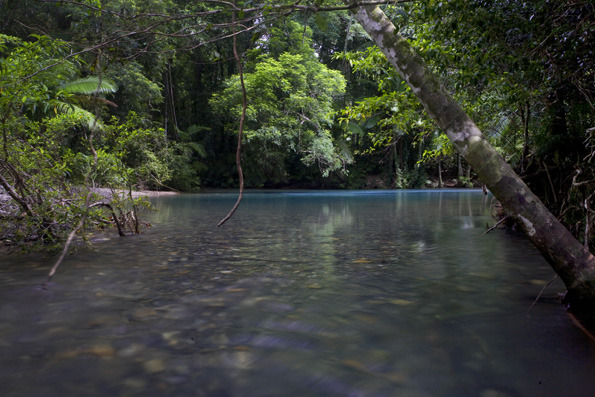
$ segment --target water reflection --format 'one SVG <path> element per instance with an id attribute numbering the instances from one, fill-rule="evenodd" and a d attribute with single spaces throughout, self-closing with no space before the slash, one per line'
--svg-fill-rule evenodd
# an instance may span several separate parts
<path id="1" fill-rule="evenodd" d="M 471 396 L 590 395 L 595 386 L 593 348 L 567 320 L 558 304 L 539 303 L 527 316 L 527 308 L 553 274 L 524 238 L 499 232 L 482 235 L 489 218 L 489 200 L 480 191 L 249 193 L 233 219 L 220 229 L 215 226 L 235 202 L 235 194 L 182 195 L 154 200 L 159 211 L 151 216 L 154 227 L 141 236 L 103 241 L 95 252 L 81 253 L 66 260 L 49 292 L 36 288 L 46 271 L 37 259 L 25 264 L 6 257 L 0 270 L 0 383 L 4 395 L 149 395 L 316 396 L 339 395 L 368 396 Z M 556 282 L 545 291 L 549 303 L 563 286 Z"/>

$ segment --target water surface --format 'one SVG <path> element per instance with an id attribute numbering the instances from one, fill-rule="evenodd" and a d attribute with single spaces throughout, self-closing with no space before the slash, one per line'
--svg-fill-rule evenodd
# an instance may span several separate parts
<path id="1" fill-rule="evenodd" d="M 533 300 L 555 274 L 525 238 L 499 231 L 483 235 L 490 218 L 490 197 L 473 191 L 262 192 L 247 194 L 236 215 L 221 228 L 215 227 L 235 202 L 236 194 L 218 193 L 154 198 L 158 212 L 146 215 L 154 226 L 141 235 L 122 238 L 98 235 L 94 250 L 79 253 L 66 259 L 47 292 L 39 288 L 52 261 L 36 258 L 0 258 L 0 389 L 2 396 L 162 396 L 591 396 L 595 390 L 595 348 L 566 317 L 556 295 L 565 290 L 558 280 L 546 288 L 541 300 L 530 310 Z"/>

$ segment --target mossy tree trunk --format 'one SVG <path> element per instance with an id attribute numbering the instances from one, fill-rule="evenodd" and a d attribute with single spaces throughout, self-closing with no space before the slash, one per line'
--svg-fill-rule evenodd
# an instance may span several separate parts
<path id="1" fill-rule="evenodd" d="M 351 9 L 355 17 L 407 83 L 431 116 L 446 134 L 456 149 L 475 170 L 482 181 L 502 204 L 507 211 L 518 219 L 529 238 L 563 281 L 568 289 L 567 298 L 574 312 L 586 314 L 595 312 L 595 258 L 557 219 L 544 205 L 489 143 L 478 128 L 462 108 L 450 95 L 405 38 L 400 35 L 393 24 L 377 6 L 361 6 Z M 344 0 L 345 4 L 354 4 L 354 0 Z"/>

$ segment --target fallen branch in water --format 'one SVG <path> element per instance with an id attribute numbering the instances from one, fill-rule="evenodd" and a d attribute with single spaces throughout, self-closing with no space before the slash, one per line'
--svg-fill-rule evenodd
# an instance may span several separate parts
<path id="1" fill-rule="evenodd" d="M 498 226 L 509 218 L 507 215 L 506 217 L 505 217 L 501 219 L 495 224 L 483 233 L 486 234 L 492 231 L 498 227 Z"/>
<path id="2" fill-rule="evenodd" d="M 553 282 L 557 279 L 558 275 L 557 273 L 541 290 L 531 305 L 528 310 L 528 312 L 531 311 L 541 297 L 546 288 Z"/>
<path id="3" fill-rule="evenodd" d="M 60 256 L 56 261 L 48 274 L 47 279 L 42 285 L 42 289 L 47 289 L 48 284 L 56 273 L 57 269 L 64 259 L 76 234 L 81 230 L 84 225 L 89 212 L 90 205 L 89 204 L 92 193 L 90 190 L 87 193 L 85 201 L 85 207 L 86 209 L 81 216 L 78 223 L 75 228 L 71 230 L 69 234 Z"/>

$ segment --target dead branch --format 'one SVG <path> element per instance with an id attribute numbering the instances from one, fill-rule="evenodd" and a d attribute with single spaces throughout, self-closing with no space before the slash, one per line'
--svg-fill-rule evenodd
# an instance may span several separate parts
<path id="1" fill-rule="evenodd" d="M 83 227 L 89 211 L 85 211 L 79 219 L 79 221 L 75 228 L 71 230 L 66 241 L 64 245 L 60 256 L 56 261 L 48 274 L 46 281 L 42 285 L 42 289 L 46 289 L 49 283 L 55 274 L 59 266 L 63 261 L 66 255 L 69 250 L 73 240 L 75 236 Z M 87 193 L 85 201 L 85 208 L 89 209 L 89 205 L 92 194 L 90 190 Z"/>
<path id="2" fill-rule="evenodd" d="M 549 170 L 545 162 L 542 162 L 542 164 L 545 170 L 554 199 L 554 202 L 558 202 L 557 196 L 556 194 L 556 190 L 552 181 L 552 179 L 550 175 Z"/>
<path id="3" fill-rule="evenodd" d="M 11 184 L 6 180 L 2 174 L 0 174 L 0 186 L 2 186 L 7 193 L 14 201 L 18 203 L 21 208 L 25 212 L 32 217 L 33 212 L 29 204 L 26 200 L 19 195 L 13 188 Z"/>
<path id="4" fill-rule="evenodd" d="M 501 219 L 495 224 L 484 232 L 484 234 L 486 234 L 496 229 L 500 224 L 504 222 L 510 218 L 511 217 L 507 216 Z"/>
<path id="5" fill-rule="evenodd" d="M 558 275 L 557 273 L 541 290 L 529 308 L 528 311 L 529 312 L 531 311 L 541 297 L 545 289 L 553 282 L 557 279 Z"/>
<path id="6" fill-rule="evenodd" d="M 89 208 L 92 208 L 100 206 L 104 206 L 108 208 L 112 214 L 112 218 L 113 218 L 118 230 L 119 236 L 125 236 L 125 234 L 122 229 L 121 225 L 117 217 L 113 208 L 109 203 L 101 202 L 97 202 L 95 203 L 90 205 Z"/>
<path id="7" fill-rule="evenodd" d="M 569 312 L 567 312 L 567 314 L 575 326 L 577 326 L 591 341 L 595 342 L 595 335 L 588 330 L 574 315 L 573 313 Z"/>
<path id="8" fill-rule="evenodd" d="M 199 11 L 182 14 L 141 13 L 132 13 L 127 9 L 114 10 L 104 7 L 98 7 L 91 4 L 72 0 L 39 0 L 40 2 L 49 3 L 70 4 L 84 8 L 100 15 L 107 15 L 139 24 L 145 23 L 146 25 L 130 31 L 122 30 L 115 36 L 104 41 L 78 51 L 74 51 L 55 62 L 22 79 L 26 80 L 41 72 L 63 63 L 69 59 L 116 43 L 122 39 L 146 34 L 155 37 L 161 36 L 166 38 L 195 37 L 210 31 L 229 29 L 233 30 L 232 34 L 221 33 L 210 39 L 193 44 L 178 50 L 192 50 L 205 45 L 249 32 L 273 20 L 287 16 L 294 12 L 304 12 L 311 13 L 350 10 L 358 7 L 409 3 L 415 0 L 394 0 L 362 1 L 351 4 L 326 7 L 315 5 L 302 5 L 300 1 L 284 5 L 267 4 L 249 8 L 242 8 L 231 2 L 219 0 L 207 0 L 203 2 L 221 6 L 222 9 Z M 208 22 L 187 26 L 175 32 L 158 32 L 157 28 L 171 23 L 189 20 L 194 21 L 200 18 L 215 16 L 230 11 L 234 11 L 234 19 L 229 23 L 216 23 Z M 147 47 L 156 42 L 155 38 L 147 39 L 147 45 L 140 52 L 148 52 Z M 239 14 L 244 16 L 239 19 L 235 18 Z"/>
<path id="9" fill-rule="evenodd" d="M 589 204 L 591 199 L 593 195 L 586 197 L 584 201 L 585 215 L 586 219 L 585 220 L 584 243 L 584 247 L 588 250 L 589 248 L 590 226 L 591 219 L 590 218 L 590 214 L 592 211 Z"/>

